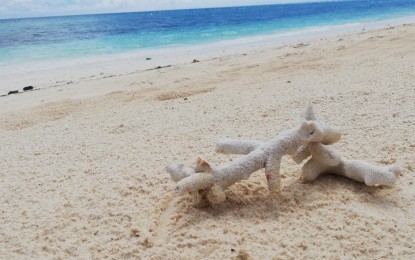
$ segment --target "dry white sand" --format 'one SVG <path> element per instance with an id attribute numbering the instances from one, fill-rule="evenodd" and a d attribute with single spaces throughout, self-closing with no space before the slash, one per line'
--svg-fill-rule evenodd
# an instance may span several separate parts
<path id="1" fill-rule="evenodd" d="M 415 25 L 404 26 L 291 46 L 266 48 L 241 55 L 225 56 L 196 63 L 99 79 L 86 80 L 63 86 L 0 98 L 0 206 L 0 259 L 21 258 L 132 259 L 230 259 L 314 259 L 319 258 L 410 259 L 415 257 L 415 136 Z M 227 201 L 211 208 L 201 209 L 193 208 L 189 196 L 177 197 L 171 189 L 175 186 L 164 169 L 167 164 L 180 160 L 189 165 L 200 155 L 212 163 L 228 161 L 232 156 L 214 154 L 215 141 L 221 137 L 250 138 L 260 140 L 269 140 L 283 130 L 294 127 L 299 123 L 299 116 L 310 99 L 315 105 L 315 110 L 330 124 L 343 130 L 343 138 L 336 146 L 347 158 L 367 160 L 377 164 L 400 163 L 404 172 L 394 187 L 373 188 L 341 177 L 325 176 L 308 185 L 299 181 L 300 167 L 284 157 L 282 171 L 283 196 L 277 203 L 270 201 L 263 170 L 253 174 L 250 178 L 227 189 Z"/>

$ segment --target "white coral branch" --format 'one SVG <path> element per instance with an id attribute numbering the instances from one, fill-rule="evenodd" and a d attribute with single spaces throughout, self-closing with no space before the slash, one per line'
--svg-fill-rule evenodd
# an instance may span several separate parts
<path id="1" fill-rule="evenodd" d="M 262 142 L 254 140 L 242 140 L 226 138 L 227 139 L 222 139 L 217 142 L 215 151 L 219 153 L 226 154 L 241 154 L 245 155 L 253 151 L 263 145 L 264 145 L 264 142 Z"/>
<path id="2" fill-rule="evenodd" d="M 400 166 L 395 165 L 385 166 L 378 166 L 362 160 L 350 160 L 341 157 L 340 153 L 333 148 L 319 143 L 309 144 L 310 151 L 312 158 L 307 161 L 302 168 L 302 176 L 305 181 L 312 181 L 322 174 L 330 173 L 344 176 L 359 182 L 364 182 L 367 186 L 381 185 L 385 185 L 389 186 L 394 184 L 401 172 Z"/>
<path id="3" fill-rule="evenodd" d="M 216 150 L 222 153 L 231 153 L 242 154 L 244 155 L 228 163 L 221 164 L 217 166 L 211 166 L 206 162 L 202 160 L 198 160 L 195 168 L 191 168 L 176 164 L 167 167 L 167 171 L 171 174 L 172 179 L 177 182 L 175 190 L 181 195 L 187 192 L 194 194 L 197 203 L 206 198 L 212 203 L 220 203 L 225 199 L 224 194 L 224 190 L 235 183 L 242 180 L 248 179 L 251 174 L 256 171 L 265 168 L 265 172 L 269 190 L 272 197 L 277 197 L 280 193 L 280 179 L 279 174 L 281 158 L 287 154 L 292 155 L 297 151 L 300 146 L 313 142 L 321 142 L 327 139 L 334 135 L 339 136 L 339 132 L 325 125 L 323 121 L 309 121 L 305 121 L 298 127 L 283 132 L 269 142 L 263 142 L 248 140 L 225 139 L 218 142 Z M 311 106 L 309 106 L 306 113 L 307 118 L 315 118 L 314 113 Z M 196 197 L 202 194 L 202 198 Z"/>

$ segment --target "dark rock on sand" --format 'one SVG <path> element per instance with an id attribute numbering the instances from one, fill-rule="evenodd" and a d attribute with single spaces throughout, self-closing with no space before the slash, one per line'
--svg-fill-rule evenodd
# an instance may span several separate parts
<path id="1" fill-rule="evenodd" d="M 23 88 L 23 91 L 27 91 L 35 89 L 32 87 L 34 86 L 27 86 Z"/>
<path id="2" fill-rule="evenodd" d="M 14 94 L 18 94 L 19 91 L 17 90 L 12 90 L 14 91 L 10 91 L 9 90 L 8 95 Z"/>
<path id="3" fill-rule="evenodd" d="M 171 65 L 168 65 L 164 66 L 158 66 L 153 68 L 147 69 L 147 71 L 156 70 L 164 68 L 168 68 L 173 66 Z"/>

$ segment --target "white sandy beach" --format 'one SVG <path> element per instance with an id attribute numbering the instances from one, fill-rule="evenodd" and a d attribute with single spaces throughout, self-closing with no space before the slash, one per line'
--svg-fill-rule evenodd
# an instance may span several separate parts
<path id="1" fill-rule="evenodd" d="M 415 111 L 415 24 L 407 25 L 284 46 L 270 46 L 231 55 L 223 55 L 190 63 L 145 72 L 138 68 L 126 73 L 104 71 L 109 74 L 99 78 L 86 73 L 83 80 L 68 81 L 49 88 L 0 98 L 0 193 L 0 259 L 127 259 L 355 259 L 411 259 L 415 257 Z M 394 187 L 370 187 L 342 177 L 325 176 L 312 183 L 300 182 L 300 166 L 285 156 L 281 169 L 283 190 L 281 199 L 276 202 L 269 199 L 267 186 L 263 171 L 259 171 L 246 180 L 227 189 L 227 201 L 206 209 L 193 208 L 190 196 L 178 197 L 173 191 L 174 184 L 165 170 L 167 164 L 178 161 L 191 164 L 199 155 L 215 165 L 235 157 L 214 153 L 215 142 L 222 137 L 269 140 L 283 130 L 298 126 L 302 112 L 309 100 L 328 124 L 341 129 L 343 137 L 335 146 L 346 158 L 366 160 L 381 165 L 396 163 L 402 166 L 402 174 Z M 50 83 L 62 80 L 50 71 Z"/>

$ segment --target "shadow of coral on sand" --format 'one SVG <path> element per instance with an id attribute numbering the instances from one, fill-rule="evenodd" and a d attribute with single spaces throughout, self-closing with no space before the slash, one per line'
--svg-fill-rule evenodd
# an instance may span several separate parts
<path id="1" fill-rule="evenodd" d="M 393 187 L 369 187 L 362 183 L 356 182 L 343 177 L 330 175 L 323 176 L 311 183 L 304 183 L 298 178 L 292 178 L 284 182 L 281 197 L 273 201 L 269 196 L 268 191 L 265 181 L 260 180 L 260 174 L 251 180 L 244 181 L 237 183 L 229 188 L 226 192 L 227 198 L 225 202 L 204 208 L 199 208 L 193 207 L 190 196 L 185 196 L 177 199 L 177 204 L 176 212 L 181 212 L 183 218 L 187 224 L 197 225 L 205 221 L 226 217 L 250 220 L 277 220 L 281 216 L 294 215 L 299 211 L 306 211 L 313 212 L 325 207 L 332 207 L 337 204 L 341 207 L 350 203 L 374 204 L 375 206 L 398 207 L 397 202 L 399 198 L 389 195 L 390 191 L 394 189 Z"/>

